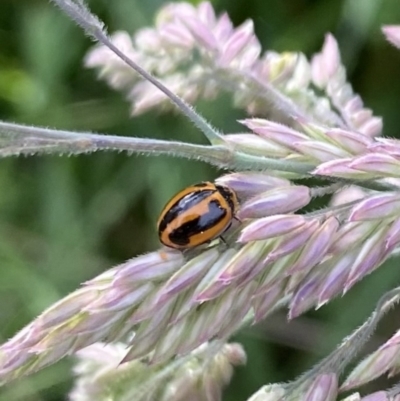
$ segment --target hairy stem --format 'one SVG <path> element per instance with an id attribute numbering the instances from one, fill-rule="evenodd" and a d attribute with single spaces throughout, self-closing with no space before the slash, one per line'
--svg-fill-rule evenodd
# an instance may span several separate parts
<path id="1" fill-rule="evenodd" d="M 400 296 L 400 286 L 384 294 L 380 299 L 375 310 L 367 320 L 340 344 L 338 348 L 309 371 L 287 386 L 287 393 L 297 393 L 299 389 L 306 385 L 314 378 L 320 374 L 331 373 L 341 374 L 343 370 L 356 355 L 368 340 L 371 335 L 375 330 L 378 323 L 383 316 L 387 313 L 389 309 L 399 302 Z"/>
<path id="2" fill-rule="evenodd" d="M 103 44 L 116 54 L 122 60 L 146 80 L 150 82 L 166 95 L 173 104 L 202 131 L 211 144 L 216 145 L 220 145 L 225 143 L 223 135 L 219 132 L 199 114 L 195 111 L 193 107 L 187 103 L 181 98 L 175 94 L 165 86 L 157 79 L 137 64 L 135 61 L 128 57 L 114 45 L 105 32 L 103 28 L 103 23 L 99 21 L 97 17 L 92 14 L 82 0 L 51 0 L 54 2 L 75 21 L 83 28 L 85 32 L 97 41 Z M 93 24 L 93 21 L 98 21 L 98 24 Z M 72 6 L 68 7 L 71 2 Z"/>

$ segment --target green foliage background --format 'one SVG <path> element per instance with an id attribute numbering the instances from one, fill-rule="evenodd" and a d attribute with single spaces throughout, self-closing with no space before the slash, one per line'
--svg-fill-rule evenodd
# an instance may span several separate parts
<path id="1" fill-rule="evenodd" d="M 32 157 L 0 160 L 0 340 L 4 341 L 48 306 L 102 271 L 135 255 L 155 249 L 158 242 L 154 226 L 159 212 L 166 200 L 178 190 L 193 182 L 214 178 L 219 172 L 205 164 L 163 157 L 149 158 L 113 153 L 99 153 L 77 157 Z M 96 79 L 95 72 L 82 68 L 82 58 L 91 43 L 67 18 L 45 0 L 0 0 L 0 119 L 30 124 L 67 129 L 202 142 L 202 136 L 181 116 L 163 115 L 154 112 L 132 119 L 127 101 Z M 385 135 L 398 137 L 400 121 L 400 53 L 387 43 L 380 31 L 380 25 L 400 23 L 400 3 L 396 0 L 216 0 L 212 2 L 218 11 L 227 10 L 237 25 L 249 17 L 255 21 L 256 31 L 265 48 L 281 51 L 301 51 L 309 55 L 320 49 L 325 32 L 331 31 L 338 39 L 351 82 L 375 114 L 384 116 Z M 400 284 L 399 259 L 393 259 L 342 298 L 287 325 L 283 313 L 256 327 L 245 331 L 236 338 L 246 346 L 249 359 L 246 367 L 238 369 L 225 400 L 243 400 L 265 383 L 292 379 L 328 352 L 347 334 L 367 317 L 384 291 Z M 39 373 L 0 389 L 0 401 L 52 401 L 65 399 L 71 384 L 70 361 L 63 361 Z M 88 3 L 108 24 L 110 32 L 122 29 L 132 32 L 143 26 L 151 24 L 154 13 L 166 1 L 158 0 L 93 0 Z M 216 103 L 199 103 L 198 108 L 212 123 L 226 132 L 239 131 L 236 119 L 243 116 L 242 112 L 232 109 L 227 96 L 221 96 Z M 398 311 L 383 323 L 381 330 L 371 341 L 370 347 L 390 335 L 399 324 Z"/>

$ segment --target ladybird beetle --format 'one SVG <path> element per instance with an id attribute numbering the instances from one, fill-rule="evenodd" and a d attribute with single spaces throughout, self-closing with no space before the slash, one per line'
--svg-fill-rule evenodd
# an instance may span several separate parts
<path id="1" fill-rule="evenodd" d="M 229 228 L 237 210 L 238 206 L 238 200 L 235 192 L 228 187 L 208 182 L 202 182 L 186 188 L 174 196 L 166 205 L 161 213 L 157 223 L 160 242 L 168 247 L 182 250 L 192 248 L 210 241 L 218 237 Z"/>

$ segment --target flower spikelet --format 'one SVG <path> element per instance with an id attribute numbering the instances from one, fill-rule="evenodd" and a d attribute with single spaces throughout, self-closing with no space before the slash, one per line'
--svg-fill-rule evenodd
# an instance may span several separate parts
<path id="1" fill-rule="evenodd" d="M 217 180 L 238 192 L 243 201 L 238 215 L 244 220 L 235 223 L 225 235 L 226 245 L 217 241 L 206 248 L 186 253 L 169 249 L 164 249 L 132 259 L 103 273 L 86 283 L 79 289 L 51 307 L 14 337 L 0 347 L 0 377 L 5 381 L 37 370 L 98 341 L 112 342 L 123 340 L 127 341 L 127 350 L 120 362 L 127 362 L 148 356 L 150 363 L 163 363 L 178 355 L 185 355 L 213 338 L 225 339 L 241 327 L 245 318 L 255 321 L 263 320 L 284 298 L 289 304 L 289 317 L 293 318 L 307 310 L 327 302 L 339 293 L 345 291 L 380 265 L 398 245 L 400 240 L 400 225 L 398 215 L 399 202 L 397 193 L 387 193 L 371 196 L 368 191 L 358 195 L 355 201 L 337 206 L 340 213 L 336 215 L 328 209 L 318 213 L 299 213 L 300 209 L 312 200 L 313 190 L 302 185 L 293 185 L 289 181 L 264 174 L 247 172 L 229 174 Z M 350 240 L 353 244 L 352 251 L 343 253 Z"/>
<path id="2" fill-rule="evenodd" d="M 78 362 L 73 370 L 77 378 L 74 387 L 70 393 L 69 400 L 74 401 L 110 400 L 121 401 L 132 399 L 140 401 L 165 400 L 175 400 L 200 399 L 208 401 L 220 400 L 223 387 L 228 384 L 233 374 L 233 367 L 245 363 L 246 357 L 242 347 L 236 343 L 220 345 L 216 348 L 214 344 L 204 344 L 183 359 L 175 361 L 172 366 L 165 365 L 151 366 L 145 361 L 137 360 L 120 365 L 120 362 L 126 352 L 126 345 L 121 343 L 106 344 L 96 343 L 82 350 L 77 353 Z"/>
<path id="3" fill-rule="evenodd" d="M 353 389 L 373 380 L 378 377 L 386 373 L 390 376 L 392 376 L 397 373 L 399 364 L 398 362 L 400 353 L 400 331 L 397 331 L 393 336 L 374 352 L 369 355 L 355 367 L 342 385 L 342 389 L 345 390 Z"/>
<path id="4" fill-rule="evenodd" d="M 325 90 L 326 94 L 339 112 L 348 127 L 352 130 L 360 132 L 372 137 L 380 134 L 382 127 L 381 119 L 372 115 L 372 111 L 363 107 L 363 103 L 360 97 L 353 93 L 352 87 L 346 81 L 345 68 L 341 64 L 340 55 L 337 42 L 331 34 L 326 35 L 324 46 L 320 54 L 315 55 L 311 63 L 312 79 L 315 85 Z"/>
<path id="5" fill-rule="evenodd" d="M 400 48 L 400 25 L 387 25 L 382 28 L 382 30 L 386 37 L 388 41 L 398 48 Z"/>
<path id="6" fill-rule="evenodd" d="M 236 29 L 226 13 L 217 16 L 210 2 L 202 2 L 196 7 L 188 3 L 178 2 L 164 6 L 157 14 L 154 27 L 143 28 L 133 36 L 123 32 L 114 33 L 111 38 L 114 44 L 140 65 L 159 79 L 172 91 L 189 102 L 193 102 L 200 97 L 211 99 L 221 90 L 232 92 L 235 105 L 246 110 L 252 115 L 263 114 L 274 105 L 274 114 L 279 115 L 279 109 L 289 116 L 298 115 L 322 123 L 329 123 L 374 137 L 380 133 L 382 124 L 380 118 L 373 116 L 370 110 L 364 108 L 361 98 L 355 94 L 345 79 L 345 71 L 341 63 L 337 43 L 331 34 L 327 36 L 322 51 L 309 62 L 305 55 L 287 52 L 280 54 L 271 50 L 261 53 L 261 46 L 254 32 L 253 22 L 247 19 Z M 86 56 L 85 63 L 87 67 L 98 69 L 100 78 L 105 79 L 112 88 L 126 91 L 133 105 L 133 113 L 138 114 L 155 107 L 170 108 L 166 96 L 148 82 L 139 82 L 137 74 L 119 60 L 102 44 L 93 48 Z M 314 89 L 313 84 L 325 90 L 327 98 L 320 97 Z M 332 109 L 331 102 L 336 109 Z"/>
<path id="7" fill-rule="evenodd" d="M 226 13 L 217 18 L 210 3 L 204 2 L 197 7 L 184 3 L 170 4 L 161 9 L 157 15 L 155 27 L 142 29 L 134 37 L 121 33 L 113 35 L 112 39 L 115 45 L 126 48 L 130 56 L 148 71 L 157 76 L 175 93 L 189 101 L 194 101 L 200 95 L 207 98 L 215 96 L 217 87 L 212 77 L 216 69 L 243 69 L 252 66 L 257 59 L 261 49 L 260 45 L 254 34 L 252 21 L 247 21 L 235 30 Z M 130 87 L 129 96 L 134 103 L 134 114 L 161 104 L 168 106 L 165 96 L 147 82 L 136 83 L 138 77 L 127 67 L 123 66 L 123 62 L 115 64 L 115 60 L 103 46 L 98 46 L 87 55 L 85 64 L 89 67 L 100 68 L 100 76 L 115 88 Z M 194 62 L 199 57 L 201 62 Z"/>

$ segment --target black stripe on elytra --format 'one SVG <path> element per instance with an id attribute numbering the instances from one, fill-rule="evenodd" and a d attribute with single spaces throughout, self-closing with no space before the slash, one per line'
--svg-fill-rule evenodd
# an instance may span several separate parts
<path id="1" fill-rule="evenodd" d="M 159 225 L 159 233 L 162 233 L 171 222 L 181 213 L 195 206 L 202 201 L 210 196 L 215 190 L 200 190 L 198 191 L 189 193 L 175 202 L 169 210 L 167 211 Z"/>
<path id="2" fill-rule="evenodd" d="M 208 203 L 208 209 L 207 213 L 201 215 L 192 220 L 185 223 L 170 233 L 169 236 L 170 241 L 178 245 L 182 245 L 183 246 L 189 244 L 190 240 L 192 236 L 208 230 L 210 228 L 219 223 L 226 216 L 227 212 L 224 208 L 222 208 L 218 200 L 213 200 Z"/>
<path id="3" fill-rule="evenodd" d="M 233 195 L 231 191 L 227 188 L 223 186 L 219 185 L 216 185 L 216 187 L 218 191 L 228 203 L 232 211 L 236 210 L 235 209 L 235 205 L 233 199 Z"/>

